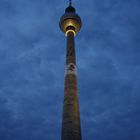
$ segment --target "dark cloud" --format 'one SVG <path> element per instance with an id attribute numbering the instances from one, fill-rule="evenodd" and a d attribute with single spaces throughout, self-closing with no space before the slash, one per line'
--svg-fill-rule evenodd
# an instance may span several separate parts
<path id="1" fill-rule="evenodd" d="M 12 0 L 1 0 L 0 3 L 0 139 L 5 140 L 36 140 L 40 139 L 45 140 L 53 140 L 60 139 L 61 131 L 61 124 L 63 96 L 64 73 L 65 55 L 66 48 L 64 35 L 60 32 L 58 23 L 60 17 L 63 13 L 66 6 L 66 1 L 48 0 Z M 140 50 L 139 46 L 140 42 L 139 34 L 140 30 L 140 23 L 139 0 L 111 0 L 101 1 L 95 0 L 86 1 L 82 0 L 73 2 L 83 20 L 83 26 L 81 31 L 76 38 L 76 44 L 79 86 L 80 102 L 82 130 L 83 139 L 89 140 L 93 139 L 98 140 L 122 140 L 127 139 L 140 140 L 140 118 L 139 107 L 140 97 L 139 93 L 140 89 L 139 85 L 140 81 L 139 70 L 140 72 Z"/>

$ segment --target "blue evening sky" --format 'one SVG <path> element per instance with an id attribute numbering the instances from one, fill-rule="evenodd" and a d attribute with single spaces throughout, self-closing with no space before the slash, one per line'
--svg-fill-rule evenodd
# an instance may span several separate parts
<path id="1" fill-rule="evenodd" d="M 64 76 L 66 41 L 64 34 L 59 30 L 59 20 L 67 5 L 67 0 L 0 0 L 0 140 L 60 140 L 61 136 L 61 124 L 63 100 Z M 76 38 L 76 48 L 78 72 L 78 78 L 81 118 L 82 132 L 83 140 L 140 140 L 140 9 L 140 0 L 74 0 L 74 5 L 83 22 L 83 26 Z"/>

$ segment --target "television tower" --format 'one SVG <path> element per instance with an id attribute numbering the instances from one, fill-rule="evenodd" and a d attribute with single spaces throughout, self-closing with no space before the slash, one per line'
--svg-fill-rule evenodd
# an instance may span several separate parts
<path id="1" fill-rule="evenodd" d="M 74 39 L 78 31 L 80 31 L 80 30 L 82 23 L 80 18 L 76 13 L 76 11 L 72 4 L 71 0 L 69 0 L 69 6 L 65 9 L 65 13 L 64 14 L 61 18 L 59 23 L 61 31 L 64 32 L 67 39 L 66 61 L 65 76 L 64 95 L 63 113 L 62 128 L 62 133 L 61 140 L 82 140 L 81 134 L 80 117 L 79 104 L 78 93 L 77 74 L 76 62 L 75 53 L 75 46 Z"/>

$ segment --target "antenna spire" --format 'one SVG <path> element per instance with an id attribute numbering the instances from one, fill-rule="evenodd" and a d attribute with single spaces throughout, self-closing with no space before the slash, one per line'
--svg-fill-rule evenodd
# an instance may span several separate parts
<path id="1" fill-rule="evenodd" d="M 72 4 L 72 0 L 69 0 L 69 6 L 73 5 Z"/>

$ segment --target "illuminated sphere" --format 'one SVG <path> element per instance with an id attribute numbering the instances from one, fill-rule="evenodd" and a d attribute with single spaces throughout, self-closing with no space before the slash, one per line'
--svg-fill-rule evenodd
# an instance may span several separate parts
<path id="1" fill-rule="evenodd" d="M 77 15 L 74 7 L 70 6 L 66 8 L 65 13 L 61 18 L 60 21 L 59 26 L 60 24 L 60 30 L 61 28 L 62 32 L 66 33 L 68 30 L 73 30 L 75 33 L 76 34 L 80 29 L 82 25 L 81 18 Z"/>

